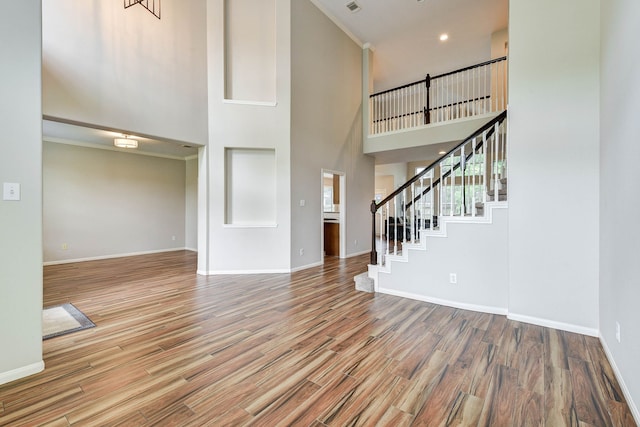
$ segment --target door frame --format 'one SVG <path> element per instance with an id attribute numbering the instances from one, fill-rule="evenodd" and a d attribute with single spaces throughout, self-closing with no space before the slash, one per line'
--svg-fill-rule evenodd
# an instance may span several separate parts
<path id="1" fill-rule="evenodd" d="M 322 263 L 324 263 L 324 174 L 330 174 L 339 176 L 339 201 L 340 209 L 338 217 L 339 225 L 339 258 L 342 259 L 346 258 L 346 176 L 346 172 L 322 168 L 320 175 L 320 196 L 321 200 L 320 207 L 321 210 L 320 215 L 320 252 L 322 255 Z"/>

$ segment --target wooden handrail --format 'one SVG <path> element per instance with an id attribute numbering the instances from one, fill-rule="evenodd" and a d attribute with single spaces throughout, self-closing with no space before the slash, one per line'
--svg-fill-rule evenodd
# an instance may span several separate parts
<path id="1" fill-rule="evenodd" d="M 507 115 L 507 110 L 504 111 L 474 132 L 453 148 L 432 163 L 427 167 L 389 195 L 379 203 L 374 202 L 376 209 L 371 213 L 375 213 L 380 207 L 388 202 L 410 186 L 413 183 L 432 170 L 439 163 L 469 141 L 480 134 L 489 129 L 497 123 L 502 121 Z M 370 209 L 373 209 L 373 203 Z"/>
<path id="2" fill-rule="evenodd" d="M 480 63 L 465 67 L 441 74 L 434 76 L 427 77 L 423 79 L 396 87 L 375 93 L 369 96 L 370 98 L 374 97 L 398 90 L 415 85 L 423 83 L 430 79 L 432 80 L 448 76 L 454 74 L 477 68 L 506 60 L 508 58 L 504 55 L 503 57 L 497 58 Z"/>
<path id="3" fill-rule="evenodd" d="M 490 60 L 477 64 L 470 66 L 465 67 L 449 72 L 434 76 L 431 76 L 431 80 L 462 72 L 494 63 L 503 61 L 508 58 L 504 55 L 503 57 L 497 58 Z"/>

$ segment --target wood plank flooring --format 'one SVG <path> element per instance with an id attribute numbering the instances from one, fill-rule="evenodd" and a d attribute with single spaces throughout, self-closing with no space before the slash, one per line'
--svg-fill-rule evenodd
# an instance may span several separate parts
<path id="1" fill-rule="evenodd" d="M 511 321 L 504 317 L 455 309 L 384 295 L 355 292 L 353 276 L 366 270 L 368 255 L 347 260 L 328 258 L 324 266 L 291 274 L 201 277 L 195 274 L 196 254 L 180 252 L 45 267 L 44 306 L 72 302 L 95 322 L 98 327 L 44 341 L 45 372 L 0 387 L 0 426 L 200 426 L 245 425 L 268 426 L 635 426 L 634 422 L 598 339 Z"/>

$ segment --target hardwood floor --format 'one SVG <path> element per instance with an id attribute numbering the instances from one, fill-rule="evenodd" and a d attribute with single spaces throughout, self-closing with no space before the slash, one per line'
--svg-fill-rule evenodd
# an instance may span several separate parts
<path id="1" fill-rule="evenodd" d="M 597 339 L 507 320 L 504 316 L 489 315 L 388 296 L 354 291 L 353 275 L 365 271 L 368 255 L 345 261 L 330 257 L 324 266 L 292 274 L 202 277 L 195 274 L 196 255 L 187 251 L 45 267 L 45 307 L 70 301 L 94 321 L 98 327 L 44 341 L 45 372 L 0 387 L 0 425 L 173 426 L 230 425 L 285 426 L 409 425 L 446 426 L 635 426 L 630 411 Z"/>

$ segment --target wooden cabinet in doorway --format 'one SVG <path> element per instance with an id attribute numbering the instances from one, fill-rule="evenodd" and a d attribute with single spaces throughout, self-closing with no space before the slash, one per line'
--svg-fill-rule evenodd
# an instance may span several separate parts
<path id="1" fill-rule="evenodd" d="M 339 256 L 339 223 L 335 222 L 324 221 L 324 248 L 326 256 Z"/>

